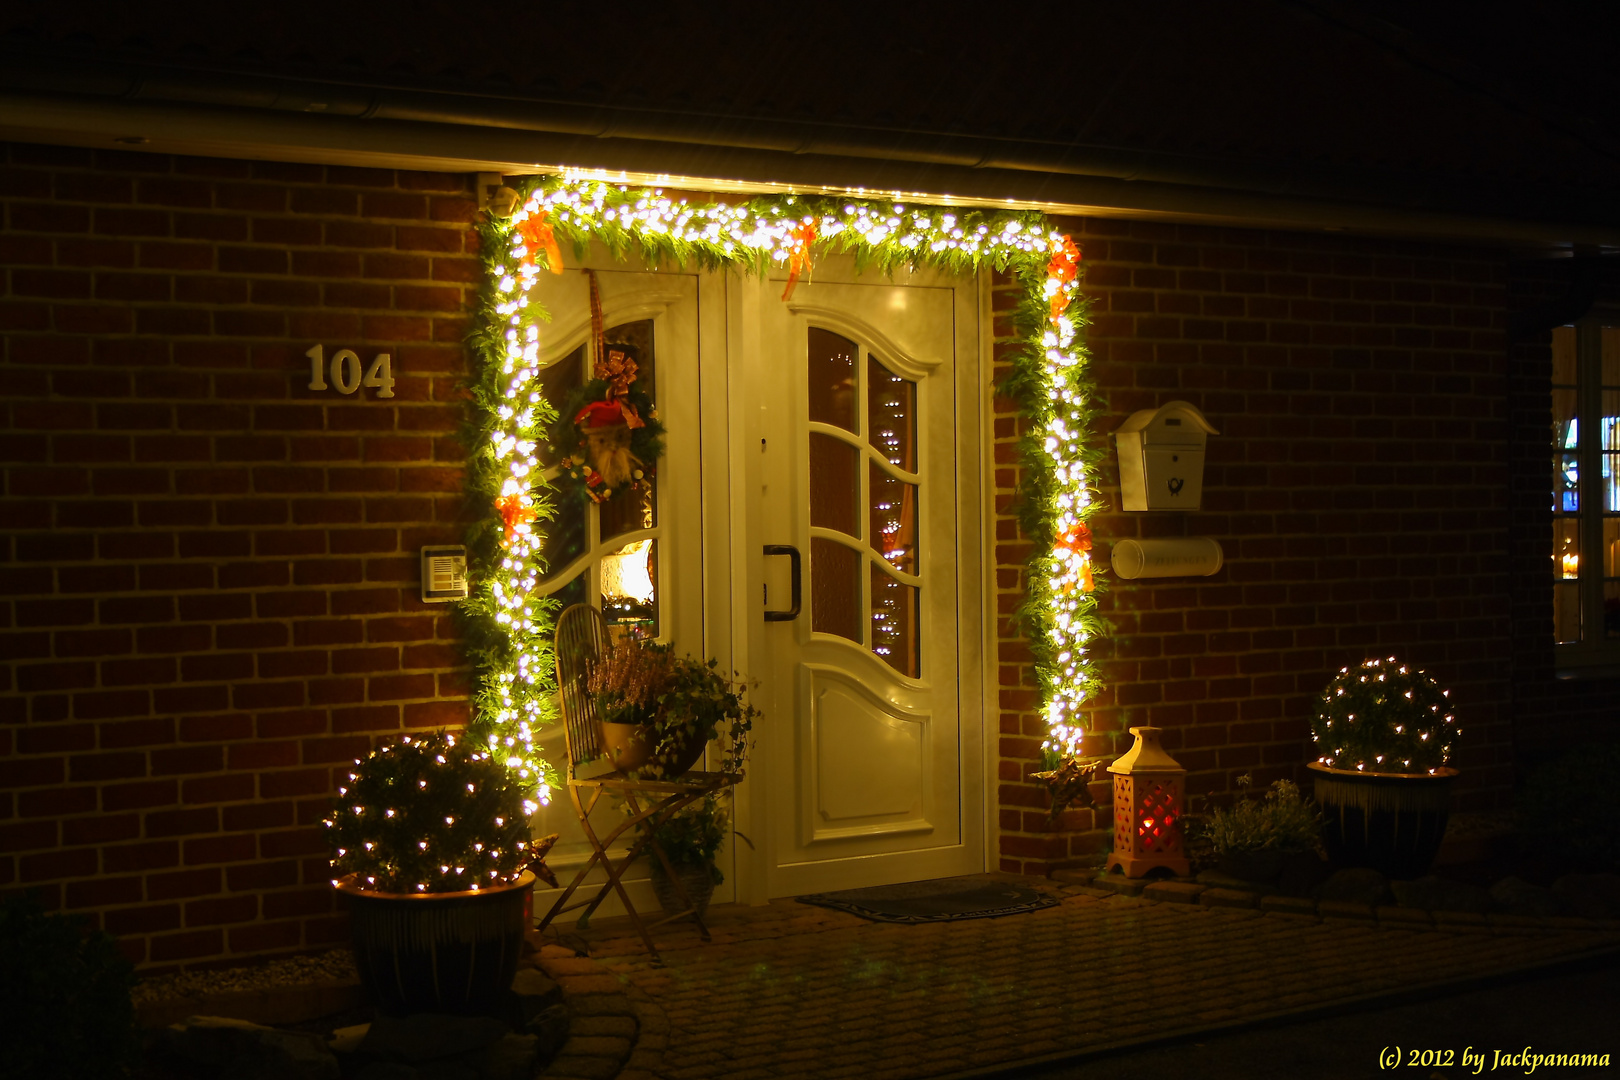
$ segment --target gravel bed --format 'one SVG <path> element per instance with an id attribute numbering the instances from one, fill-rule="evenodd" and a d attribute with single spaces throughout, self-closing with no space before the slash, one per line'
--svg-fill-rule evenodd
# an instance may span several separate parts
<path id="1" fill-rule="evenodd" d="M 133 988 L 132 999 L 137 1007 L 153 1002 L 213 996 L 237 991 L 256 990 L 313 983 L 354 980 L 358 978 L 351 951 L 345 949 L 334 949 L 323 953 L 285 958 L 259 964 L 234 968 L 180 972 L 143 979 Z"/>

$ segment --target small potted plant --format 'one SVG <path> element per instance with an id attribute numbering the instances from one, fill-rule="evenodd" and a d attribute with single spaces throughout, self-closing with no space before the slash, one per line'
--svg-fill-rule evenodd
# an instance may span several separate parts
<path id="1" fill-rule="evenodd" d="M 541 853 L 532 848 L 527 820 L 538 807 L 526 798 L 523 782 L 474 741 L 441 731 L 385 744 L 354 764 L 325 823 L 332 855 L 333 885 L 348 899 L 356 963 L 361 979 L 383 1012 L 394 1015 L 427 1012 L 476 1015 L 496 1012 L 515 972 L 525 928 L 525 904 L 536 876 L 528 869 Z"/>
<path id="2" fill-rule="evenodd" d="M 677 776 L 687 771 L 701 757 L 707 744 L 720 735 L 727 736 L 727 748 L 719 770 L 741 775 L 752 724 L 759 712 L 743 700 L 744 685 L 719 673 L 717 661 L 675 656 L 670 647 L 626 635 L 611 642 L 589 677 L 588 686 L 594 696 L 606 750 L 616 768 L 659 776 Z"/>
<path id="3" fill-rule="evenodd" d="M 1307 766 L 1314 772 L 1315 801 L 1323 808 L 1323 838 L 1330 859 L 1340 867 L 1371 867 L 1394 879 L 1416 878 L 1426 872 L 1438 851 L 1449 817 L 1451 784 L 1457 772 L 1447 764 L 1460 731 L 1446 692 L 1430 676 L 1392 657 L 1366 660 L 1356 668 L 1344 668 L 1328 683 L 1311 724 L 1318 759 Z"/>
<path id="4" fill-rule="evenodd" d="M 724 875 L 714 860 L 728 835 L 729 813 L 726 803 L 728 795 L 717 792 L 682 809 L 653 828 L 652 835 L 671 863 L 676 875 L 700 918 L 705 912 L 716 887 L 724 881 Z M 662 908 L 667 915 L 680 914 L 684 908 L 660 861 L 653 857 L 650 861 L 651 884 Z"/>
<path id="5" fill-rule="evenodd" d="M 1231 806 L 1216 809 L 1203 820 L 1202 837 L 1222 873 L 1247 881 L 1271 881 L 1279 877 L 1288 858 L 1315 852 L 1320 841 L 1320 816 L 1310 801 L 1303 799 L 1297 786 L 1289 780 L 1277 780 L 1261 799 L 1240 798 Z M 1238 778 L 1238 784 L 1246 793 L 1253 779 L 1246 774 Z"/>

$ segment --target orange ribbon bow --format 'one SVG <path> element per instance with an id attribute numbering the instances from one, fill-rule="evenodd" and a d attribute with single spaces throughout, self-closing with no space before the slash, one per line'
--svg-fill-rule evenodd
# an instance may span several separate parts
<path id="1" fill-rule="evenodd" d="M 1088 552 L 1092 546 L 1092 535 L 1089 527 L 1084 524 L 1076 524 L 1068 529 L 1056 539 L 1056 547 L 1073 552 Z"/>
<path id="2" fill-rule="evenodd" d="M 563 273 L 562 256 L 552 228 L 547 219 L 548 211 L 533 212 L 516 226 L 523 239 L 528 250 L 523 260 L 525 266 L 534 264 L 535 251 L 545 250 L 549 269 L 553 274 Z"/>
<path id="3" fill-rule="evenodd" d="M 500 514 L 505 528 L 505 536 L 502 542 L 502 547 L 508 547 L 519 528 L 526 525 L 535 519 L 536 512 L 523 493 L 498 497 L 495 501 L 495 507 Z"/>
<path id="4" fill-rule="evenodd" d="M 806 221 L 794 228 L 791 233 L 795 240 L 795 246 L 789 258 L 789 275 L 781 300 L 788 301 L 794 292 L 801 273 L 810 269 L 811 261 L 811 247 L 817 236 L 817 229 L 814 221 Z"/>
<path id="5" fill-rule="evenodd" d="M 1094 591 L 1095 584 L 1090 553 L 1092 546 L 1092 533 L 1085 524 L 1076 524 L 1057 537 L 1055 544 L 1056 549 L 1070 552 L 1079 556 L 1081 571 L 1081 590 L 1087 593 Z"/>
<path id="6" fill-rule="evenodd" d="M 1059 287 L 1053 294 L 1050 301 L 1050 320 L 1055 324 L 1069 306 L 1070 297 L 1065 287 L 1078 277 L 1081 254 L 1069 235 L 1065 234 L 1051 238 L 1052 255 L 1047 268 L 1048 278 L 1057 280 Z"/>

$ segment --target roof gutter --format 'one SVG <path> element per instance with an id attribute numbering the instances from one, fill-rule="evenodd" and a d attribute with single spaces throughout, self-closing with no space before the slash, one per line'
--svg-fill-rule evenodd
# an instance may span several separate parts
<path id="1" fill-rule="evenodd" d="M 14 140 L 244 158 L 516 174 L 575 167 L 700 188 L 898 192 L 909 198 L 1036 207 L 1048 212 L 1376 233 L 1527 245 L 1620 244 L 1620 205 L 1574 190 L 1483 183 L 1478 178 L 1255 162 L 1112 147 L 647 109 L 180 69 L 43 61 L 36 56 L 0 58 L 0 136 Z"/>

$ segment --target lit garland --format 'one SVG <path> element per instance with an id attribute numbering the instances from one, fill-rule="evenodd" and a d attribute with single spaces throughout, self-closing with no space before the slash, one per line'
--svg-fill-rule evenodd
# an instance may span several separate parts
<path id="1" fill-rule="evenodd" d="M 540 273 L 562 271 L 559 237 L 581 251 L 595 238 L 619 254 L 636 247 L 649 262 L 765 272 L 772 265 L 788 268 L 787 297 L 820 253 L 853 252 L 858 266 L 884 272 L 924 265 L 961 275 L 989 268 L 1012 273 L 1023 290 L 1014 322 L 1019 340 L 1011 375 L 1001 386 L 1026 418 L 1019 520 L 1032 545 L 1020 615 L 1034 651 L 1049 735 L 1043 748 L 1050 759 L 1075 758 L 1083 733 L 1080 710 L 1097 682 L 1086 646 L 1100 631 L 1086 520 L 1092 514 L 1096 451 L 1084 446 L 1094 409 L 1080 334 L 1085 306 L 1077 302 L 1080 254 L 1072 241 L 1035 212 L 910 205 L 879 200 L 776 195 L 733 205 L 672 199 L 659 191 L 573 177 L 548 177 L 530 186 L 510 219 L 492 218 L 481 225 L 487 273 L 483 323 L 475 338 L 482 364 L 472 386 L 479 417 L 469 482 L 472 496 L 492 509 L 474 528 L 478 588 L 467 604 L 475 659 L 482 673 L 473 730 L 547 802 L 557 774 L 534 748 L 539 729 L 553 720 L 551 638 L 555 602 L 539 597 L 542 534 L 537 531 L 554 513 L 537 453 L 556 412 L 540 391 L 540 325 L 550 317 L 529 295 Z"/>

